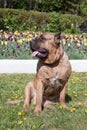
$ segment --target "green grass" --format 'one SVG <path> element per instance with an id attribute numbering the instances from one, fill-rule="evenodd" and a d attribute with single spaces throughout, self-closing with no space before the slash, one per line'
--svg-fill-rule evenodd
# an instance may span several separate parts
<path id="1" fill-rule="evenodd" d="M 24 97 L 24 89 L 27 82 L 32 80 L 34 77 L 34 75 L 22 74 L 0 74 L 0 130 L 87 130 L 87 73 L 77 73 L 73 72 L 71 76 L 69 81 L 69 85 L 66 98 L 67 104 L 69 106 L 69 110 L 66 110 L 61 107 L 58 102 L 55 106 L 55 110 L 47 110 L 45 109 L 40 116 L 37 116 L 33 113 L 34 107 L 32 104 L 28 113 L 25 113 L 22 111 L 23 103 L 22 101 L 20 104 L 12 105 L 5 105 L 5 101 L 10 100 L 19 99 L 23 99 Z"/>

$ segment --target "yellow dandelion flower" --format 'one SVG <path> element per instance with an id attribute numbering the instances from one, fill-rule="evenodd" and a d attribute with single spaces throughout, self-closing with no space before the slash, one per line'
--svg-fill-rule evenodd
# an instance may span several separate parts
<path id="1" fill-rule="evenodd" d="M 86 108 L 85 113 L 87 113 L 87 109 Z"/>
<path id="2" fill-rule="evenodd" d="M 70 112 L 75 112 L 76 110 L 76 108 L 74 107 L 72 108 L 71 108 Z"/>
<path id="3" fill-rule="evenodd" d="M 64 108 L 60 105 L 59 108 L 62 109 Z"/>
<path id="4" fill-rule="evenodd" d="M 74 97 L 77 97 L 79 95 L 75 94 Z"/>
<path id="5" fill-rule="evenodd" d="M 0 106 L 0 111 L 2 108 L 2 106 Z"/>
<path id="6" fill-rule="evenodd" d="M 66 90 L 70 91 L 72 89 L 69 88 Z"/>
<path id="7" fill-rule="evenodd" d="M 23 124 L 23 121 L 21 120 L 19 121 L 18 122 L 19 125 Z"/>
<path id="8" fill-rule="evenodd" d="M 7 101 L 11 101 L 11 99 L 7 99 Z"/>
<path id="9" fill-rule="evenodd" d="M 23 95 L 22 97 L 21 95 L 20 99 L 24 99 Z"/>
<path id="10" fill-rule="evenodd" d="M 18 112 L 18 116 L 21 116 L 22 114 L 22 112 Z"/>
<path id="11" fill-rule="evenodd" d="M 74 92 L 73 90 L 73 94 L 76 94 L 75 90 Z"/>
<path id="12" fill-rule="evenodd" d="M 78 102 L 78 105 L 81 106 L 82 106 L 82 102 Z"/>
<path id="13" fill-rule="evenodd" d="M 36 129 L 36 126 L 34 125 L 33 124 L 32 129 Z"/>
<path id="14" fill-rule="evenodd" d="M 27 120 L 27 118 L 25 117 L 22 119 Z"/>
<path id="15" fill-rule="evenodd" d="M 12 130 L 9 128 L 5 129 L 8 130 Z"/>
<path id="16" fill-rule="evenodd" d="M 15 98 L 18 99 L 18 95 L 16 95 Z"/>
<path id="17" fill-rule="evenodd" d="M 20 106 L 20 103 L 18 103 L 17 106 Z"/>
<path id="18" fill-rule="evenodd" d="M 74 81 L 71 82 L 74 84 L 76 84 L 76 82 Z"/>
<path id="19" fill-rule="evenodd" d="M 87 93 L 84 93 L 86 94 L 82 94 L 85 96 L 87 96 Z"/>
<path id="20" fill-rule="evenodd" d="M 79 79 L 79 77 L 77 77 L 76 80 L 77 82 Z"/>

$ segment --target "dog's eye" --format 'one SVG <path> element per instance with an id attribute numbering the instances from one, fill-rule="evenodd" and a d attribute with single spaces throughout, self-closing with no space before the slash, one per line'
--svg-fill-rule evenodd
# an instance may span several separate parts
<path id="1" fill-rule="evenodd" d="M 42 34 L 40 37 L 40 40 L 46 40 L 45 36 L 44 38 Z"/>

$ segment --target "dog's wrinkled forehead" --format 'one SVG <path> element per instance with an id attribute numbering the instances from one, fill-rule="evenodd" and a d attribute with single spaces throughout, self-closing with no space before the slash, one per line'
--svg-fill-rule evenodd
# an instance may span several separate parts
<path id="1" fill-rule="evenodd" d="M 51 33 L 44 33 L 39 36 L 46 39 L 46 40 L 50 40 L 54 38 L 54 35 Z"/>
<path id="2" fill-rule="evenodd" d="M 41 35 L 47 39 L 55 38 L 53 37 L 55 36 L 51 33 L 44 33 Z"/>

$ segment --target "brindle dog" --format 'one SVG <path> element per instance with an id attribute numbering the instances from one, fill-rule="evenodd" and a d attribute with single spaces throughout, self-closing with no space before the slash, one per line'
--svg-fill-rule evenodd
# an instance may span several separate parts
<path id="1" fill-rule="evenodd" d="M 32 51 L 32 55 L 38 57 L 39 59 L 37 66 L 37 72 L 35 76 L 34 80 L 28 83 L 25 89 L 25 97 L 24 106 L 23 108 L 26 112 L 29 108 L 29 105 L 32 101 L 35 105 L 35 110 L 33 111 L 37 114 L 39 114 L 42 112 L 42 108 L 46 107 L 47 108 L 52 108 L 53 105 L 52 104 L 59 101 L 61 105 L 65 108 L 67 108 L 67 106 L 65 103 L 65 96 L 68 83 L 68 80 L 71 74 L 71 66 L 67 56 L 62 47 L 60 42 L 61 36 L 61 34 L 60 33 L 56 34 L 50 33 L 44 33 L 33 39 L 30 43 L 30 47 Z"/>

